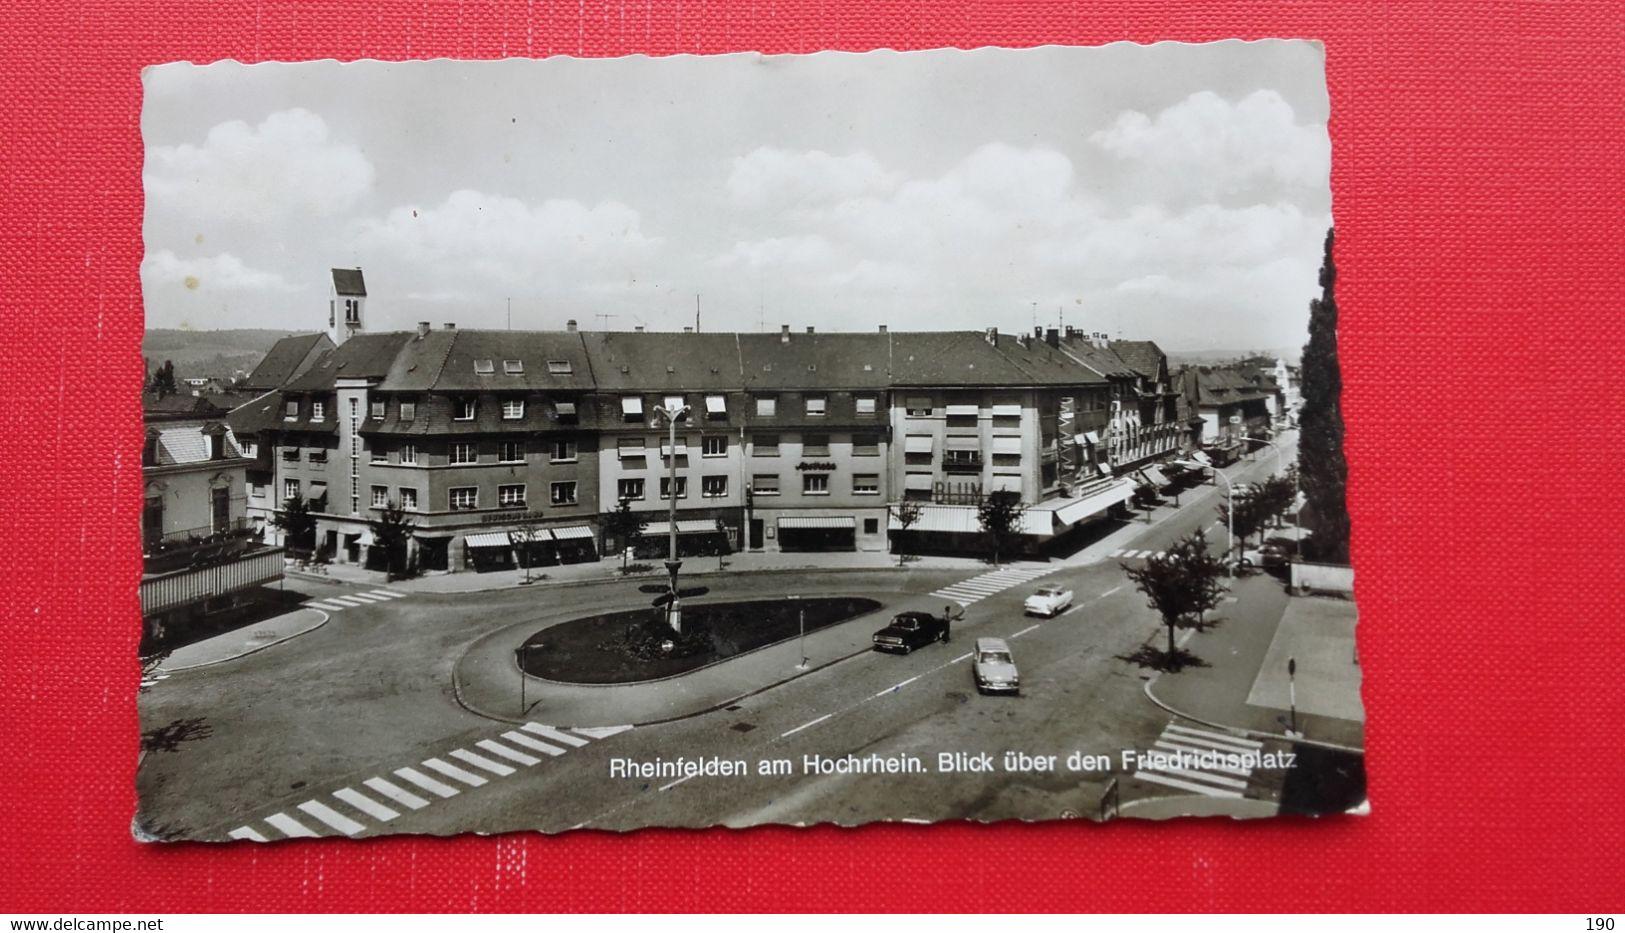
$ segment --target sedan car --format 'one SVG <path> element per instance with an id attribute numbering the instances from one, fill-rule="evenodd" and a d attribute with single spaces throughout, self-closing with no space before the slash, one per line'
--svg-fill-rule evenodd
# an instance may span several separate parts
<path id="1" fill-rule="evenodd" d="M 1073 592 L 1058 586 L 1044 586 L 1025 599 L 1024 606 L 1024 613 L 1052 618 L 1069 608 L 1073 602 Z"/>
<path id="2" fill-rule="evenodd" d="M 1004 640 L 995 638 L 978 638 L 976 642 L 972 668 L 974 681 L 978 691 L 983 693 L 998 692 L 1019 693 L 1019 674 L 1008 645 Z"/>
<path id="3" fill-rule="evenodd" d="M 950 638 L 949 621 L 946 617 L 938 617 L 926 612 L 907 611 L 895 615 L 889 625 L 874 634 L 872 638 L 874 650 L 907 654 L 934 641 L 948 642 Z"/>

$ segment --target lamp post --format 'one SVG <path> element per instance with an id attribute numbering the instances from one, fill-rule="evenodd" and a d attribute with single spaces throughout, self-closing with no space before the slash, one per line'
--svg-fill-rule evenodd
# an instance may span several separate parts
<path id="1" fill-rule="evenodd" d="M 522 717 L 528 714 L 528 708 L 526 700 L 526 684 L 528 675 L 523 665 L 523 657 L 526 652 L 543 647 L 541 643 L 534 644 L 522 644 L 514 649 L 515 660 L 520 676 L 520 713 Z"/>
<path id="2" fill-rule="evenodd" d="M 678 596 L 678 574 L 681 564 L 677 554 L 677 505 L 676 422 L 690 412 L 690 406 L 680 404 L 665 408 L 656 408 L 657 412 L 666 419 L 668 427 L 668 535 L 669 539 L 668 558 L 664 563 L 669 575 L 669 589 L 666 610 L 668 625 L 680 632 L 677 600 Z"/>
<path id="3" fill-rule="evenodd" d="M 1226 510 L 1227 530 L 1227 560 L 1230 570 L 1230 576 L 1234 577 L 1236 571 L 1233 523 L 1234 517 L 1233 483 L 1217 466 L 1212 469 L 1215 477 L 1223 479 L 1226 487 L 1227 506 Z"/>

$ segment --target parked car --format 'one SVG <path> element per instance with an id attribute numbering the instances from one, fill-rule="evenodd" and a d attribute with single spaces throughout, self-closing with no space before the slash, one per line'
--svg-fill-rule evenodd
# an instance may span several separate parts
<path id="1" fill-rule="evenodd" d="M 907 654 L 916 649 L 937 641 L 947 643 L 950 639 L 949 622 L 947 618 L 920 611 L 905 611 L 894 616 L 890 624 L 873 635 L 873 646 L 875 650 Z"/>
<path id="2" fill-rule="evenodd" d="M 972 667 L 974 681 L 979 693 L 1002 692 L 1019 693 L 1019 673 L 1008 645 L 1004 640 L 995 638 L 977 638 Z"/>
<path id="3" fill-rule="evenodd" d="M 1240 563 L 1244 566 L 1250 565 L 1259 567 L 1267 571 L 1275 571 L 1286 566 L 1289 559 L 1286 549 L 1279 545 L 1266 542 L 1261 548 L 1243 550 Z"/>
<path id="4" fill-rule="evenodd" d="M 1056 586 L 1044 586 L 1025 599 L 1024 606 L 1024 613 L 1052 618 L 1071 606 L 1073 602 L 1073 594 L 1071 590 Z"/>

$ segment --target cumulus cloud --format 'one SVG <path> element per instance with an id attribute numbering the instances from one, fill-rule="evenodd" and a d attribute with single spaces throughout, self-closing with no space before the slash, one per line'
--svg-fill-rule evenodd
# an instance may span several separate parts
<path id="1" fill-rule="evenodd" d="M 218 217 L 249 224 L 285 217 L 328 217 L 348 210 L 371 189 L 374 178 L 374 167 L 357 146 L 335 140 L 323 118 L 302 108 L 272 113 L 254 126 L 238 119 L 213 126 L 202 143 L 148 147 L 144 176 L 149 203 L 195 216 Z"/>
<path id="2" fill-rule="evenodd" d="M 250 267 L 229 252 L 213 256 L 183 258 L 166 249 L 150 254 L 142 261 L 141 274 L 145 286 L 150 290 L 168 290 L 183 288 L 189 291 L 244 292 L 290 292 L 296 289 L 279 274 Z"/>
<path id="3" fill-rule="evenodd" d="M 1234 103 L 1209 91 L 1198 92 L 1152 116 L 1138 111 L 1121 112 L 1109 127 L 1091 134 L 1090 142 L 1134 170 L 1145 182 L 1167 193 L 1180 192 L 1199 199 L 1224 199 L 1252 194 L 1264 189 L 1327 189 L 1331 148 L 1324 124 L 1299 123 L 1291 105 L 1274 90 L 1259 90 Z"/>
<path id="4" fill-rule="evenodd" d="M 900 176 L 887 170 L 870 154 L 862 151 L 843 156 L 836 156 L 820 151 L 794 152 L 772 147 L 762 147 L 735 159 L 726 186 L 734 206 L 749 209 L 785 208 L 888 191 L 896 185 Z"/>

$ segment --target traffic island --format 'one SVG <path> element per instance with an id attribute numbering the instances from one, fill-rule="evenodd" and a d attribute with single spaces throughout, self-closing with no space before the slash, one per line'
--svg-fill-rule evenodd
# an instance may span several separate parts
<path id="1" fill-rule="evenodd" d="M 682 607 L 680 631 L 666 623 L 664 607 L 597 614 L 554 625 L 528 636 L 515 653 L 522 672 L 553 683 L 596 686 L 633 684 L 675 677 L 879 610 L 881 602 L 861 597 L 812 597 L 692 604 Z"/>

